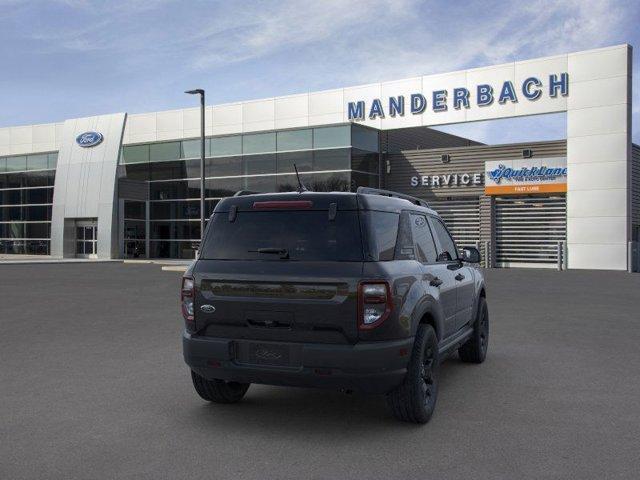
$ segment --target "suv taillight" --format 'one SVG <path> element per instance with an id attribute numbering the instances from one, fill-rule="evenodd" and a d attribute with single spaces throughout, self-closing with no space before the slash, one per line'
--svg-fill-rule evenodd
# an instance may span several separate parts
<path id="1" fill-rule="evenodd" d="M 380 325 L 383 321 L 387 319 L 391 312 L 393 307 L 389 283 L 382 281 L 378 282 L 364 282 L 359 285 L 358 296 L 358 328 L 362 330 L 372 329 Z"/>
<path id="2" fill-rule="evenodd" d="M 194 296 L 195 290 L 193 278 L 189 277 L 182 277 L 181 298 L 181 308 L 183 316 L 184 317 L 187 329 L 193 329 L 194 325 Z"/>

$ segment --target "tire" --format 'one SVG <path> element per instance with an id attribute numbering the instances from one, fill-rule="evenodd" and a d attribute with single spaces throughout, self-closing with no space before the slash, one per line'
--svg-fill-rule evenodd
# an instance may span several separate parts
<path id="1" fill-rule="evenodd" d="M 230 404 L 239 402 L 244 396 L 250 385 L 249 383 L 228 382 L 216 379 L 208 380 L 192 371 L 191 372 L 192 381 L 195 389 L 199 396 L 205 400 L 216 403 Z"/>
<path id="2" fill-rule="evenodd" d="M 478 364 L 484 362 L 487 353 L 489 337 L 489 317 L 487 303 L 485 297 L 480 297 L 476 319 L 474 323 L 473 333 L 469 340 L 463 345 L 458 350 L 460 358 L 463 362 Z"/>
<path id="3" fill-rule="evenodd" d="M 435 408 L 438 391 L 438 372 L 439 368 L 438 349 L 438 342 L 436 334 L 431 325 L 421 324 L 417 331 L 411 356 L 404 381 L 400 386 L 387 394 L 387 402 L 394 416 L 401 421 L 423 424 L 429 421 Z"/>

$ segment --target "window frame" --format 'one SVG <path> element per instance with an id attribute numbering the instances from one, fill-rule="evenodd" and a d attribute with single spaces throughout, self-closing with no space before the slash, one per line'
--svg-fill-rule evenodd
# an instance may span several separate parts
<path id="1" fill-rule="evenodd" d="M 437 251 L 436 264 L 460 264 L 461 261 L 457 245 L 453 236 L 442 219 L 433 215 L 429 214 L 427 215 L 430 225 L 432 231 L 432 235 L 436 244 Z M 449 236 L 453 244 L 454 248 L 455 257 L 450 260 L 442 260 L 438 261 L 437 259 L 444 250 L 444 248 L 436 231 L 435 230 L 435 222 L 440 222 L 445 231 Z"/>
<path id="2" fill-rule="evenodd" d="M 410 210 L 408 212 L 410 219 L 410 229 L 412 238 L 412 242 L 415 254 L 415 261 L 416 261 L 424 265 L 435 265 L 439 263 L 444 263 L 437 261 L 438 256 L 439 242 L 436 238 L 430 220 L 431 215 L 425 212 Z M 424 262 L 417 258 L 418 249 L 418 245 L 415 237 L 413 233 L 413 227 L 411 221 L 411 215 L 419 215 L 425 217 L 429 231 L 435 250 L 436 256 L 433 262 L 428 261 Z"/>

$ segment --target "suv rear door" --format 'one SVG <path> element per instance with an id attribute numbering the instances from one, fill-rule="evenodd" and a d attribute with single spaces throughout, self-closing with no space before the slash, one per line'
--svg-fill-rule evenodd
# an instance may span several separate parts
<path id="1" fill-rule="evenodd" d="M 421 262 L 424 273 L 425 289 L 429 291 L 437 288 L 439 301 L 443 309 L 445 317 L 445 328 L 444 337 L 456 332 L 456 283 L 453 272 L 449 269 L 447 263 L 437 262 L 437 250 L 426 215 L 421 213 L 410 212 L 410 220 L 413 239 L 416 250 L 416 259 Z"/>
<path id="2" fill-rule="evenodd" d="M 357 339 L 357 286 L 362 274 L 363 251 L 357 210 L 341 210 L 334 207 L 314 209 L 313 202 L 303 203 L 271 202 L 255 202 L 253 208 L 216 211 L 204 242 L 201 256 L 194 268 L 194 278 L 196 286 L 195 309 L 196 327 L 201 334 L 223 338 L 322 343 L 355 343 Z M 203 312 L 201 305 L 209 305 L 215 311 Z"/>
<path id="3" fill-rule="evenodd" d="M 474 297 L 474 278 L 472 269 L 465 265 L 461 262 L 455 242 L 441 219 L 430 216 L 430 221 L 438 249 L 438 262 L 445 264 L 452 274 L 455 282 L 456 298 L 456 310 L 455 331 L 460 329 L 470 322 L 473 313 Z"/>

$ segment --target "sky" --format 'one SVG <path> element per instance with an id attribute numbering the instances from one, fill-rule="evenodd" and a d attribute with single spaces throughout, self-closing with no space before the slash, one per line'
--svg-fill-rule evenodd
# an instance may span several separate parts
<path id="1" fill-rule="evenodd" d="M 182 93 L 189 88 L 206 88 L 208 105 L 315 91 L 445 72 L 626 43 L 640 47 L 640 2 L 636 0 L 495 1 L 337 0 L 297 1 L 293 0 L 261 1 L 84 0 L 40 1 L 0 0 L 0 87 L 0 127 L 53 122 L 71 118 L 114 112 L 139 113 L 196 106 L 196 99 Z M 562 138 L 566 135 L 565 114 L 557 114 L 442 127 L 447 131 L 488 143 L 502 143 Z M 640 143 L 640 59 L 634 51 L 634 79 L 633 140 Z"/>

